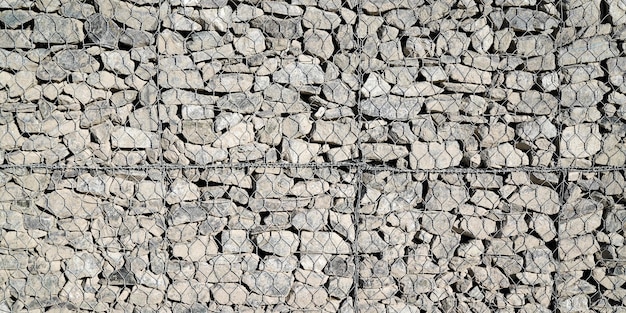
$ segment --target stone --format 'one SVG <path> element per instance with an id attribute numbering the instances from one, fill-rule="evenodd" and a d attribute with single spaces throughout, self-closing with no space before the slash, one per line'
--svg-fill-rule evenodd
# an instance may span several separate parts
<path id="1" fill-rule="evenodd" d="M 357 243 L 358 250 L 362 253 L 379 253 L 383 251 L 387 248 L 389 244 L 384 240 L 380 236 L 377 231 L 370 231 L 364 230 L 366 231 L 360 231 Z"/>
<path id="2" fill-rule="evenodd" d="M 321 30 L 313 29 L 309 29 L 304 33 L 303 44 L 304 51 L 311 53 L 313 55 L 325 60 L 331 58 L 335 51 L 335 49 L 332 36 L 328 32 Z"/>
<path id="3" fill-rule="evenodd" d="M 322 87 L 322 93 L 327 100 L 336 103 L 352 107 L 356 104 L 356 97 L 354 92 L 352 92 L 348 86 L 340 80 L 333 80 L 325 83 Z"/>
<path id="4" fill-rule="evenodd" d="M 87 252 L 77 252 L 73 257 L 65 261 L 65 272 L 70 278 L 77 279 L 88 277 L 94 277 L 99 274 L 102 270 L 102 261 L 95 257 L 94 255 Z"/>
<path id="5" fill-rule="evenodd" d="M 508 288 L 510 285 L 509 279 L 498 268 L 494 267 L 475 267 L 470 270 L 473 277 L 476 282 L 487 290 L 495 291 L 499 290 L 503 288 Z"/>
<path id="6" fill-rule="evenodd" d="M 365 143 L 361 145 L 361 152 L 363 156 L 366 160 L 379 161 L 386 162 L 406 157 L 409 153 L 407 147 L 384 143 L 375 143 L 371 144 Z"/>
<path id="7" fill-rule="evenodd" d="M 431 96 L 442 93 L 444 89 L 433 84 L 426 82 L 418 82 L 405 86 L 396 85 L 391 89 L 391 93 L 397 95 L 408 97 L 426 97 Z"/>
<path id="8" fill-rule="evenodd" d="M 207 164 L 226 160 L 228 157 L 228 151 L 220 148 L 216 148 L 193 144 L 189 143 L 185 143 L 184 148 L 184 155 L 191 160 L 196 164 L 201 165 L 207 165 Z"/>
<path id="9" fill-rule="evenodd" d="M 612 90 L 603 83 L 597 80 L 589 80 L 589 81 L 578 83 L 561 85 L 561 90 L 563 93 L 561 100 L 561 105 L 564 107 L 585 107 L 583 108 L 595 107 L 598 103 L 603 101 L 604 95 Z"/>
<path id="10" fill-rule="evenodd" d="M 441 182 L 435 182 L 428 190 L 425 199 L 425 208 L 429 211 L 450 211 L 463 205 L 470 199 L 468 192 L 465 187 L 451 185 Z"/>
<path id="11" fill-rule="evenodd" d="M 111 143 L 112 147 L 125 148 L 131 148 L 147 149 L 152 148 L 157 146 L 158 142 L 158 138 L 156 133 L 144 131 L 136 128 L 119 126 L 115 126 L 111 134 Z"/>
<path id="12" fill-rule="evenodd" d="M 54 55 L 53 60 L 59 66 L 64 69 L 70 71 L 85 73 L 92 73 L 97 71 L 100 67 L 100 63 L 92 56 L 87 53 L 83 50 L 66 49 L 58 52 Z"/>
<path id="13" fill-rule="evenodd" d="M 515 135 L 514 129 L 510 127 L 503 123 L 496 123 L 490 124 L 486 124 L 482 125 L 477 128 L 476 133 L 480 140 L 480 147 L 493 147 L 505 142 L 512 141 Z"/>
<path id="14" fill-rule="evenodd" d="M 386 95 L 388 96 L 383 96 L 366 99 L 360 102 L 360 106 L 361 112 L 366 115 L 373 117 L 399 121 L 405 121 L 416 118 L 421 110 L 422 104 L 418 99 L 412 98 L 406 98 L 394 95 Z"/>
<path id="15" fill-rule="evenodd" d="M 515 134 L 524 140 L 534 141 L 540 138 L 545 138 L 550 139 L 554 138 L 558 135 L 558 131 L 556 127 L 549 119 L 544 116 L 540 116 L 535 119 L 525 122 L 519 123 L 516 127 Z"/>
<path id="16" fill-rule="evenodd" d="M 77 217 L 82 218 L 91 218 L 97 211 L 99 202 L 97 198 L 87 195 L 78 194 L 68 189 L 60 189 L 47 194 L 35 202 L 39 206 L 59 218 Z"/>
<path id="17" fill-rule="evenodd" d="M 254 127 L 252 123 L 244 122 L 240 122 L 240 123 L 232 127 L 227 131 L 218 137 L 213 144 L 213 147 L 220 148 L 229 148 L 250 143 L 254 141 Z"/>
<path id="18" fill-rule="evenodd" d="M 443 235 L 451 231 L 456 219 L 454 215 L 450 213 L 441 211 L 437 212 L 429 211 L 422 214 L 421 223 L 421 227 L 426 231 L 431 234 L 436 235 Z"/>
<path id="19" fill-rule="evenodd" d="M 168 204 L 172 204 L 179 203 L 185 201 L 189 201 L 198 199 L 200 195 L 200 192 L 198 188 L 195 184 L 187 182 L 181 179 L 176 179 L 170 184 L 169 189 L 165 197 L 165 199 Z"/>
<path id="20" fill-rule="evenodd" d="M 297 235 L 289 231 L 273 231 L 269 232 L 265 232 L 260 234 L 256 236 L 256 241 L 258 248 L 264 251 L 280 256 L 288 256 L 296 252 L 298 247 L 300 243 Z"/>
<path id="21" fill-rule="evenodd" d="M 475 216 L 464 216 L 459 219 L 458 224 L 459 225 L 454 228 L 463 235 L 481 240 L 490 238 L 491 234 L 495 233 L 497 229 L 496 222 L 488 218 L 481 217 Z"/>
<path id="22" fill-rule="evenodd" d="M 216 48 L 224 45 L 225 43 L 224 39 L 218 32 L 214 31 L 201 31 L 192 33 L 186 43 L 187 49 L 192 52 L 206 50 Z"/>
<path id="23" fill-rule="evenodd" d="M 217 135 L 213 129 L 214 126 L 212 120 L 182 120 L 182 133 L 185 138 L 189 143 L 204 145 L 213 143 L 217 139 Z"/>
<path id="24" fill-rule="evenodd" d="M 122 29 L 111 19 L 99 13 L 95 13 L 88 16 L 84 24 L 86 35 L 92 42 L 105 47 L 116 48 L 122 34 Z"/>
<path id="25" fill-rule="evenodd" d="M 309 143 L 303 140 L 299 139 L 295 139 L 283 138 L 282 143 L 283 159 L 288 162 L 304 164 L 312 162 L 318 154 L 321 147 L 319 144 L 313 143 Z"/>
<path id="26" fill-rule="evenodd" d="M 9 28 L 14 29 L 32 20 L 34 14 L 28 11 L 22 10 L 10 10 L 6 11 L 0 12 L 0 20 L 5 26 Z"/>
<path id="27" fill-rule="evenodd" d="M 69 44 L 81 43 L 85 40 L 85 35 L 83 31 L 83 23 L 75 19 L 69 18 L 65 18 L 51 14 L 42 14 L 34 16 L 34 26 L 32 34 L 30 37 L 32 41 L 36 43 Z"/>
<path id="28" fill-rule="evenodd" d="M 544 115 L 548 115 L 555 111 L 558 106 L 558 100 L 552 95 L 547 93 L 543 93 L 533 90 L 518 93 L 516 92 L 512 93 L 508 96 L 507 109 L 513 112 L 528 114 Z"/>
<path id="29" fill-rule="evenodd" d="M 515 90 L 525 91 L 530 90 L 533 86 L 535 82 L 534 76 L 532 73 L 521 71 L 513 71 L 506 74 L 505 83 L 506 87 Z"/>
<path id="30" fill-rule="evenodd" d="M 35 44 L 30 41 L 30 38 L 32 34 L 32 30 L 12 30 L 2 29 L 0 32 L 0 48 L 15 49 L 31 49 L 35 48 Z"/>
<path id="31" fill-rule="evenodd" d="M 168 29 L 165 29 L 157 35 L 156 44 L 158 52 L 162 54 L 170 56 L 173 55 L 182 55 L 186 53 L 185 40 L 183 36 L 178 33 L 172 31 Z"/>
<path id="32" fill-rule="evenodd" d="M 504 143 L 481 151 L 481 156 L 482 160 L 486 167 L 494 168 L 515 167 L 524 166 L 529 164 L 529 160 L 528 156 L 522 151 L 516 148 L 510 143 Z"/>
<path id="33" fill-rule="evenodd" d="M 529 36 L 516 37 L 514 41 L 517 48 L 515 52 L 518 55 L 523 57 L 544 56 L 553 53 L 555 48 L 554 42 L 550 36 L 546 35 L 527 35 Z"/>
<path id="34" fill-rule="evenodd" d="M 318 120 L 313 124 L 313 128 L 311 134 L 311 141 L 315 142 L 332 144 L 337 145 L 349 145 L 357 142 L 358 131 L 358 125 L 352 120 L 344 122 L 340 121 L 326 121 Z"/>
<path id="35" fill-rule="evenodd" d="M 263 102 L 263 98 L 261 93 L 247 93 L 230 93 L 221 97 L 217 100 L 216 105 L 219 109 L 245 114 L 251 114 L 259 110 Z"/>
<path id="36" fill-rule="evenodd" d="M 533 214 L 529 225 L 545 242 L 549 242 L 553 240 L 557 235 L 556 227 L 554 222 L 549 216 L 545 214 L 537 213 Z"/>
<path id="37" fill-rule="evenodd" d="M 294 283 L 294 278 L 291 273 L 277 272 L 276 273 L 265 271 L 252 271 L 244 273 L 241 281 L 253 292 L 263 295 L 275 297 L 282 297 L 287 296 L 292 288 L 292 284 Z"/>
<path id="38" fill-rule="evenodd" d="M 492 76 L 490 72 L 483 71 L 460 64 L 447 64 L 445 69 L 450 78 L 453 80 L 460 82 L 476 84 L 484 84 L 489 85 L 492 81 Z"/>
<path id="39" fill-rule="evenodd" d="M 158 82 L 159 86 L 166 88 L 196 89 L 202 89 L 204 86 L 204 82 L 200 73 L 200 71 L 194 70 L 172 70 L 170 71 L 164 72 L 158 76 Z"/>
<path id="40" fill-rule="evenodd" d="M 247 30 L 244 36 L 235 39 L 233 44 L 236 51 L 240 53 L 245 56 L 249 56 L 257 54 L 262 52 L 266 49 L 265 38 L 261 30 L 256 28 L 252 28 Z"/>
<path id="41" fill-rule="evenodd" d="M 316 232 L 302 231 L 300 234 L 300 243 L 299 250 L 306 253 L 316 253 L 339 254 L 349 254 L 351 250 L 350 246 L 347 242 L 343 240 L 339 234 L 332 232 L 326 232 L 320 231 Z"/>
<path id="42" fill-rule="evenodd" d="M 582 63 L 586 63 L 602 61 L 619 55 L 619 51 L 616 42 L 612 40 L 609 36 L 597 36 L 589 38 L 579 39 L 558 49 L 558 58 L 559 64 L 563 66 Z"/>
<path id="43" fill-rule="evenodd" d="M 440 33 L 437 37 L 436 44 L 436 54 L 441 55 L 448 54 L 452 56 L 458 56 L 468 49 L 471 41 L 463 32 L 459 32 L 452 30 L 445 30 Z"/>
<path id="44" fill-rule="evenodd" d="M 216 303 L 224 305 L 242 305 L 246 304 L 246 298 L 249 292 L 244 286 L 236 283 L 220 283 L 213 286 L 211 292 Z M 203 312 L 202 310 L 192 309 L 193 312 Z"/>
<path id="45" fill-rule="evenodd" d="M 508 201 L 511 205 L 519 207 L 521 209 L 529 209 L 529 210 L 550 215 L 558 213 L 560 208 L 560 202 L 558 193 L 551 188 L 537 185 L 520 186 L 518 191 L 514 192 L 509 198 Z"/>
<path id="46" fill-rule="evenodd" d="M 511 28 L 520 31 L 527 31 L 532 32 L 549 30 L 559 26 L 559 21 L 555 18 L 544 12 L 523 8 L 509 8 L 505 14 L 505 18 L 508 22 Z"/>
<path id="47" fill-rule="evenodd" d="M 223 253 L 237 253 L 252 252 L 254 248 L 253 244 L 250 240 L 246 231 L 244 230 L 226 230 L 222 232 L 221 243 Z"/>
<path id="48" fill-rule="evenodd" d="M 253 85 L 254 79 L 253 75 L 248 74 L 232 73 L 226 74 L 220 74 L 216 75 L 207 81 L 206 86 L 206 90 L 209 92 L 229 93 L 244 92 L 249 91 Z"/>
<path id="49" fill-rule="evenodd" d="M 275 14 L 287 16 L 300 16 L 304 14 L 304 10 L 299 6 L 293 5 L 280 1 L 264 1 L 260 4 L 262 9 L 265 13 L 269 13 L 270 15 Z"/>
<path id="50" fill-rule="evenodd" d="M 135 69 L 135 63 L 131 60 L 130 52 L 124 51 L 105 51 L 100 54 L 105 68 L 106 69 L 114 73 L 124 75 L 130 75 L 134 73 Z"/>
<path id="51" fill-rule="evenodd" d="M 310 6 L 306 8 L 306 9 L 304 14 L 302 18 L 302 26 L 306 28 L 313 29 L 330 30 L 334 29 L 338 27 L 341 20 L 339 16 L 335 13 L 329 12 Z"/>
<path id="52" fill-rule="evenodd" d="M 105 16 L 136 30 L 150 31 L 154 31 L 157 29 L 158 21 L 157 16 L 158 11 L 156 8 L 143 6 L 136 6 L 130 3 L 124 2 L 117 0 L 96 0 L 95 3 L 100 13 Z"/>
<path id="53" fill-rule="evenodd" d="M 562 132 L 559 147 L 561 156 L 565 158 L 584 158 L 592 156 L 600 151 L 602 146 L 602 137 L 597 124 L 590 124 L 586 123 L 567 127 L 564 128 Z"/>
<path id="54" fill-rule="evenodd" d="M 325 74 L 320 65 L 297 62 L 286 64 L 282 69 L 281 69 L 274 73 L 272 76 L 273 81 L 277 83 L 290 84 L 297 87 L 306 85 L 321 84 L 326 80 L 324 78 Z"/>
<path id="55" fill-rule="evenodd" d="M 303 37 L 302 18 L 286 18 L 264 15 L 254 19 L 249 22 L 251 27 L 258 28 L 262 30 L 269 37 L 289 39 L 297 39 Z"/>
<path id="56" fill-rule="evenodd" d="M 457 141 L 446 141 L 442 143 L 432 142 L 427 143 L 421 142 L 413 142 L 411 146 L 411 153 L 409 157 L 409 164 L 412 169 L 439 169 L 453 167 L 460 165 L 463 155 L 459 145 Z"/>

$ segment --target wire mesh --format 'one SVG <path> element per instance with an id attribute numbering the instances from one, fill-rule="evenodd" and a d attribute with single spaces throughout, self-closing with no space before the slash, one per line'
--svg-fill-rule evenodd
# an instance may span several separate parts
<path id="1" fill-rule="evenodd" d="M 139 312 L 617 312 L 625 311 L 624 250 L 626 150 L 625 29 L 626 5 L 618 0 L 504 0 L 486 1 L 412 0 L 246 1 L 217 0 L 0 0 L 0 312 L 88 311 Z"/>

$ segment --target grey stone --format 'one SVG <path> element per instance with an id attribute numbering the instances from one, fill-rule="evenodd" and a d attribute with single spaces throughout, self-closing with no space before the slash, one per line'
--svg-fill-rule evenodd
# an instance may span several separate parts
<path id="1" fill-rule="evenodd" d="M 547 93 L 543 93 L 533 90 L 518 93 L 516 92 L 512 93 L 508 96 L 507 109 L 513 112 L 528 114 L 543 115 L 549 115 L 555 111 L 558 105 L 558 100 L 552 95 Z"/>
<path id="2" fill-rule="evenodd" d="M 59 218 L 77 217 L 82 218 L 91 218 L 97 211 L 99 202 L 97 198 L 87 195 L 78 194 L 68 189 L 60 189 L 48 194 L 36 201 L 36 204 L 55 216 Z"/>
<path id="3" fill-rule="evenodd" d="M 333 43 L 333 39 L 330 33 L 322 30 L 312 29 L 308 29 L 304 34 L 303 43 L 304 51 L 307 51 L 314 55 L 323 59 L 330 59 L 335 52 L 335 48 Z"/>
<path id="4" fill-rule="evenodd" d="M 266 13 L 282 15 L 287 16 L 299 16 L 303 15 L 304 11 L 301 7 L 283 2 L 279 1 L 262 1 L 261 6 L 262 10 Z"/>
<path id="5" fill-rule="evenodd" d="M 521 186 L 518 191 L 517 191 L 510 196 L 508 200 L 510 204 L 518 207 L 522 209 L 528 209 L 533 211 L 550 215 L 558 213 L 560 208 L 560 202 L 558 193 L 551 188 L 537 185 L 531 185 L 527 186 Z"/>
<path id="6" fill-rule="evenodd" d="M 282 18 L 264 15 L 250 21 L 250 26 L 261 29 L 264 33 L 270 37 L 289 39 L 295 39 L 303 37 L 303 31 L 301 23 L 302 19 L 300 18 Z"/>
<path id="7" fill-rule="evenodd" d="M 516 135 L 525 140 L 533 141 L 539 138 L 544 138 L 551 139 L 557 136 L 557 128 L 549 119 L 544 116 L 540 116 L 530 121 L 520 123 L 516 127 L 515 131 Z"/>
<path id="8" fill-rule="evenodd" d="M 422 104 L 418 99 L 412 98 L 405 98 L 393 95 L 386 96 L 383 96 L 366 99 L 360 103 L 360 108 L 363 114 L 374 117 L 400 121 L 406 121 L 417 117 L 422 106 Z"/>
<path id="9" fill-rule="evenodd" d="M 561 101 L 561 105 L 564 107 L 585 107 L 583 108 L 593 107 L 603 100 L 605 94 L 611 90 L 610 88 L 603 83 L 597 80 L 588 80 L 590 81 L 572 84 L 561 85 L 562 96 Z"/>
<path id="10" fill-rule="evenodd" d="M 492 76 L 490 72 L 483 71 L 463 65 L 459 64 L 450 64 L 445 67 L 448 74 L 450 78 L 456 81 L 461 82 L 476 84 L 491 84 Z"/>
<path id="11" fill-rule="evenodd" d="M 540 11 L 522 8 L 509 8 L 506 12 L 505 17 L 511 28 L 520 31 L 540 31 L 549 30 L 558 27 L 560 21 L 546 13 Z"/>
<path id="12" fill-rule="evenodd" d="M 467 189 L 461 186 L 450 185 L 442 182 L 435 182 L 428 190 L 425 199 L 425 207 L 427 210 L 438 211 L 450 211 L 461 206 L 470 199 Z"/>
<path id="13" fill-rule="evenodd" d="M 311 29 L 331 30 L 337 28 L 341 20 L 339 16 L 335 13 L 329 12 L 313 7 L 307 7 L 304 14 L 302 19 L 302 23 L 303 27 Z"/>
<path id="14" fill-rule="evenodd" d="M 116 48 L 123 30 L 111 19 L 99 13 L 94 13 L 96 14 L 89 15 L 86 20 L 84 26 L 87 37 L 93 42 L 102 46 Z"/>
<path id="15" fill-rule="evenodd" d="M 24 10 L 8 10 L 0 12 L 0 20 L 5 26 L 9 28 L 14 29 L 32 20 L 34 15 L 32 12 Z"/>
<path id="16" fill-rule="evenodd" d="M 558 57 L 559 64 L 564 66 L 573 64 L 595 62 L 602 61 L 609 58 L 615 57 L 619 55 L 619 50 L 616 42 L 612 40 L 609 36 L 597 36 L 592 38 L 579 39 L 566 46 L 559 48 L 558 51 L 559 59 Z"/>
<path id="17" fill-rule="evenodd" d="M 407 97 L 426 97 L 431 96 L 442 93 L 444 89 L 433 84 L 426 82 L 416 82 L 409 85 L 404 86 L 396 85 L 390 90 L 392 94 Z"/>
<path id="18" fill-rule="evenodd" d="M 85 35 L 83 31 L 83 23 L 75 19 L 62 17 L 50 14 L 42 14 L 34 17 L 34 26 L 31 38 L 33 42 L 38 43 L 69 44 L 80 43 L 84 41 Z"/>
<path id="19" fill-rule="evenodd" d="M 554 42 L 549 35 L 529 35 L 515 38 L 515 43 L 517 48 L 515 53 L 523 57 L 542 56 L 549 54 L 554 52 Z"/>
<path id="20" fill-rule="evenodd" d="M 250 114 L 255 112 L 259 110 L 263 101 L 262 93 L 247 93 L 230 93 L 226 95 L 221 97 L 217 100 L 216 105 L 219 109 L 245 114 Z"/>
<path id="21" fill-rule="evenodd" d="M 108 70 L 114 73 L 124 75 L 130 75 L 134 73 L 135 69 L 135 65 L 134 61 L 130 58 L 130 53 L 126 51 L 107 51 L 100 54 L 102 59 L 104 67 Z"/>
<path id="22" fill-rule="evenodd" d="M 226 74 L 220 74 L 216 75 L 212 78 L 206 83 L 206 90 L 210 92 L 230 93 L 241 92 L 245 92 L 250 90 L 253 84 L 254 79 L 253 75 L 248 74 L 232 73 Z"/>
<path id="23" fill-rule="evenodd" d="M 328 143 L 338 145 L 347 145 L 355 143 L 357 140 L 358 130 L 358 126 L 354 121 L 350 120 L 345 122 L 339 121 L 321 121 L 315 121 L 311 136 L 311 141 L 317 142 Z"/>
<path id="24" fill-rule="evenodd" d="M 297 249 L 300 242 L 296 234 L 289 231 L 272 231 L 270 232 L 265 232 L 257 235 L 256 239 L 257 245 L 261 250 L 281 256 L 288 256 L 294 253 Z"/>
<path id="25" fill-rule="evenodd" d="M 83 50 L 66 49 L 68 50 L 62 50 L 56 53 L 53 58 L 54 62 L 59 66 L 65 70 L 86 73 L 92 73 L 97 71 L 100 67 L 100 63 L 92 56 Z"/>
<path id="26" fill-rule="evenodd" d="M 298 62 L 294 62 L 286 65 L 272 75 L 273 81 L 277 83 L 290 84 L 294 86 L 299 86 L 324 83 L 324 72 L 319 65 Z"/>
<path id="27" fill-rule="evenodd" d="M 361 151 L 363 156 L 366 160 L 379 161 L 385 162 L 406 157 L 410 153 L 406 147 L 402 146 L 384 143 L 365 143 L 361 145 Z"/>
<path id="28" fill-rule="evenodd" d="M 156 8 L 141 6 L 136 6 L 130 3 L 123 2 L 118 0 L 96 0 L 95 3 L 99 12 L 105 16 L 113 19 L 132 28 L 139 30 L 152 31 L 156 30 L 158 22 Z"/>
<path id="29" fill-rule="evenodd" d="M 262 52 L 266 49 L 265 38 L 263 34 L 260 29 L 252 28 L 247 30 L 244 36 L 235 39 L 233 45 L 236 51 L 240 53 L 245 56 L 249 56 L 257 54 Z"/>
<path id="30" fill-rule="evenodd" d="M 213 129 L 213 122 L 210 120 L 182 120 L 182 133 L 185 138 L 189 142 L 195 144 L 199 144 L 203 145 L 212 143 L 217 139 L 217 135 Z"/>
<path id="31" fill-rule="evenodd" d="M 343 240 L 339 234 L 332 232 L 314 232 L 302 231 L 300 235 L 300 251 L 308 253 L 316 253 L 339 254 L 349 254 L 351 250 L 350 246 L 347 242 Z"/>
<path id="32" fill-rule="evenodd" d="M 203 31 L 199 32 L 195 32 L 190 35 L 186 45 L 189 50 L 193 52 L 216 48 L 224 45 L 225 43 L 223 38 L 218 32 L 214 31 Z"/>
<path id="33" fill-rule="evenodd" d="M 150 33 L 146 31 L 138 30 L 130 28 L 125 29 L 120 37 L 119 41 L 124 44 L 131 46 L 135 48 L 144 47 L 154 45 L 155 41 L 154 36 Z"/>
<path id="34" fill-rule="evenodd" d="M 102 261 L 95 257 L 94 255 L 87 252 L 77 252 L 73 257 L 65 261 L 65 273 L 70 277 L 76 279 L 87 277 L 94 277 L 102 271 L 101 264 L 102 266 Z"/>
<path id="35" fill-rule="evenodd" d="M 264 271 L 253 271 L 251 272 L 246 272 L 242 278 L 242 282 L 249 287 L 252 291 L 262 295 L 278 297 L 281 296 L 285 296 L 291 291 L 294 280 L 292 273 L 280 273 L 282 272 L 275 273 Z"/>
<path id="36" fill-rule="evenodd" d="M 31 49 L 35 48 L 35 44 L 30 41 L 30 39 L 32 32 L 31 30 L 8 30 L 2 29 L 0 32 L 0 48 L 17 49 Z"/>
<path id="37" fill-rule="evenodd" d="M 113 147 L 126 148 L 138 148 L 143 149 L 156 147 L 158 140 L 156 133 L 148 132 L 135 128 L 119 126 L 116 126 L 111 133 L 111 144 Z"/>
<path id="38" fill-rule="evenodd" d="M 495 168 L 514 167 L 524 166 L 529 164 L 529 160 L 528 156 L 522 151 L 516 148 L 510 143 L 504 143 L 481 151 L 481 156 L 482 160 L 487 167 Z"/>
<path id="39" fill-rule="evenodd" d="M 562 157 L 571 158 L 584 158 L 592 156 L 601 150 L 602 144 L 602 137 L 600 133 L 598 125 L 594 124 L 580 124 L 573 126 L 565 127 L 562 132 L 560 143 L 559 145 Z"/>
<path id="40" fill-rule="evenodd" d="M 463 155 L 458 142 L 456 141 L 446 141 L 442 143 L 430 142 L 431 143 L 415 142 L 411 145 L 411 153 L 409 159 L 410 165 L 412 169 L 437 169 L 453 167 L 460 165 Z"/>

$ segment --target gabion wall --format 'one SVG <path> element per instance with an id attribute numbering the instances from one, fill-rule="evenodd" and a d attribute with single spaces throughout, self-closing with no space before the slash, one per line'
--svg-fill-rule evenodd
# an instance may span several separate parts
<path id="1" fill-rule="evenodd" d="M 0 312 L 438 312 L 626 312 L 625 180 L 626 140 L 626 2 L 619 0 L 305 0 L 277 1 L 177 0 L 0 0 Z"/>

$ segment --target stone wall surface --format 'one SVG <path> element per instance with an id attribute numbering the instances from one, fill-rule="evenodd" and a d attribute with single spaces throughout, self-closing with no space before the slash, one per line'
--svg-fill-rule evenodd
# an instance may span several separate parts
<path id="1" fill-rule="evenodd" d="M 0 0 L 0 312 L 381 312 L 626 312 L 626 2 L 622 0 L 288 0 Z"/>

